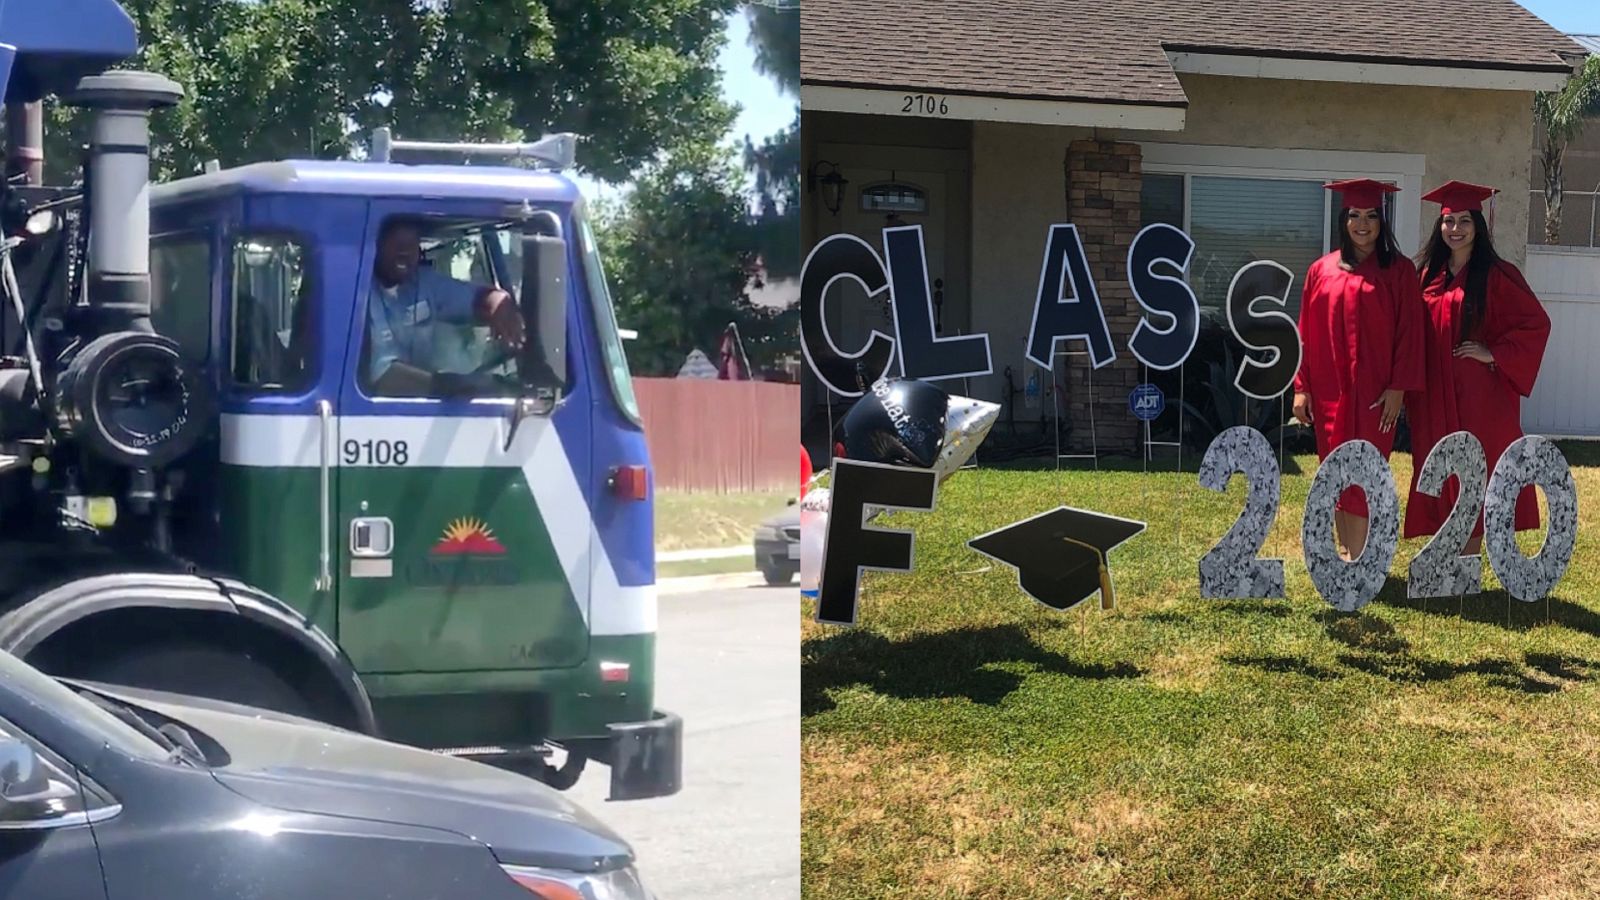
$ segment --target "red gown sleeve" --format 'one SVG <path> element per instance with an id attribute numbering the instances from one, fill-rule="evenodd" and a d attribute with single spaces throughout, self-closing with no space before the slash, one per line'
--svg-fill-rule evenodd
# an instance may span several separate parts
<path id="1" fill-rule="evenodd" d="M 1538 374 L 1551 329 L 1551 321 L 1536 296 L 1519 271 L 1511 264 L 1502 262 L 1491 274 L 1488 281 L 1484 341 L 1495 361 L 1495 370 L 1520 396 L 1530 396 Z"/>
<path id="2" fill-rule="evenodd" d="M 1405 391 L 1421 391 L 1425 389 L 1425 351 L 1426 309 L 1419 277 L 1413 264 L 1401 257 L 1395 266 L 1397 270 L 1393 280 L 1396 297 L 1396 314 L 1394 354 L 1391 365 L 1391 381 L 1387 389 Z"/>
<path id="3" fill-rule="evenodd" d="M 1319 263 L 1314 261 L 1307 271 L 1302 288 L 1302 295 L 1297 324 L 1301 353 L 1300 362 L 1293 381 L 1293 391 L 1297 394 L 1310 394 L 1306 378 L 1307 365 L 1306 354 L 1306 340 L 1308 320 L 1312 314 L 1312 308 Z"/>

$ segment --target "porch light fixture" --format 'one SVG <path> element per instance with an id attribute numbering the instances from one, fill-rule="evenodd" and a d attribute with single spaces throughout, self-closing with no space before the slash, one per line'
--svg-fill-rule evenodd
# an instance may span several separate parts
<path id="1" fill-rule="evenodd" d="M 808 193 L 815 194 L 819 181 L 823 189 L 822 198 L 825 206 L 831 214 L 836 216 L 840 211 L 844 194 L 844 188 L 849 182 L 840 174 L 838 164 L 825 160 L 819 160 L 808 170 L 807 185 Z M 828 167 L 827 173 L 819 178 L 818 173 L 824 165 Z"/>

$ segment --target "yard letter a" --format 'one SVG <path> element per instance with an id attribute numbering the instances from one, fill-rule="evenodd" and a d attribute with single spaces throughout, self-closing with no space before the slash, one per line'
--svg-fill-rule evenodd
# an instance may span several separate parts
<path id="1" fill-rule="evenodd" d="M 1053 372 L 1053 356 L 1057 342 L 1077 338 L 1085 338 L 1090 351 L 1093 367 L 1097 369 L 1114 361 L 1116 355 L 1078 232 L 1073 224 L 1054 224 L 1050 228 L 1027 346 L 1027 359 Z"/>

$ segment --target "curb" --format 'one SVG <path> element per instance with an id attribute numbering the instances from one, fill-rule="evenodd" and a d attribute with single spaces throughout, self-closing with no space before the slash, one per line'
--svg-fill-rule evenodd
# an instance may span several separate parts
<path id="1" fill-rule="evenodd" d="M 656 586 L 658 596 L 664 597 L 717 589 L 734 588 L 765 587 L 765 581 L 759 572 L 732 573 L 659 579 Z"/>

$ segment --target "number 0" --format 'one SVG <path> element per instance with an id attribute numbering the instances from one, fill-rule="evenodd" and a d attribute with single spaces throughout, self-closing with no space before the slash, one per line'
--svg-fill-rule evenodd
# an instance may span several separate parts
<path id="1" fill-rule="evenodd" d="M 1381 591 L 1398 546 L 1399 506 L 1393 477 L 1382 455 L 1372 443 L 1358 439 L 1336 447 L 1320 465 L 1307 498 L 1302 529 L 1302 545 L 1308 574 L 1321 595 L 1339 611 L 1350 612 L 1362 608 Z M 1369 532 L 1362 554 L 1350 563 L 1340 559 L 1332 533 L 1335 506 L 1341 493 L 1351 485 L 1363 489 L 1369 509 Z"/>
<path id="2" fill-rule="evenodd" d="M 1577 526 L 1576 486 L 1567 462 L 1553 443 L 1542 437 L 1530 434 L 1511 444 L 1498 461 L 1489 484 L 1485 509 L 1485 543 L 1492 568 L 1509 594 L 1524 602 L 1533 602 L 1546 596 L 1564 574 L 1573 555 Z M 1515 540 L 1515 509 L 1522 490 L 1536 484 L 1544 489 L 1549 509 L 1549 524 L 1544 544 L 1533 558 L 1524 557 Z"/>

